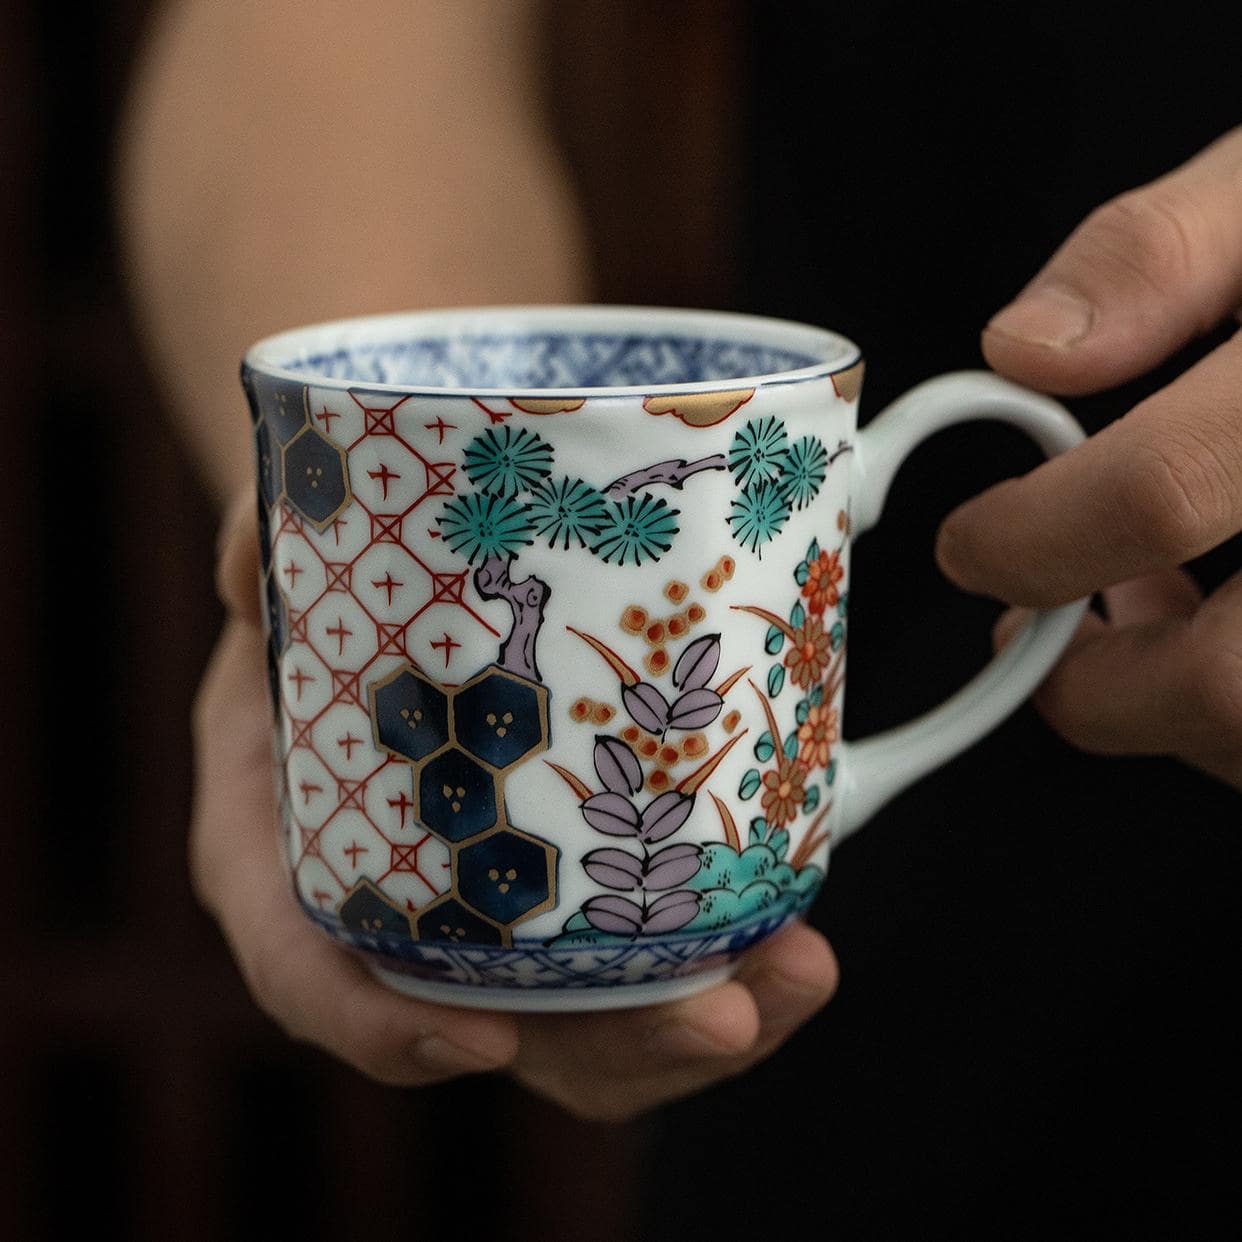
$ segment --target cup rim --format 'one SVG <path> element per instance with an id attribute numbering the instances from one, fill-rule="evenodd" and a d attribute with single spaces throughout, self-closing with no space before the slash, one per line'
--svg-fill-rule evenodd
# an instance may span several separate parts
<path id="1" fill-rule="evenodd" d="M 863 359 L 858 345 L 839 333 L 792 320 L 731 311 L 597 304 L 499 305 L 426 309 L 349 317 L 301 326 L 264 337 L 249 347 L 242 359 L 242 374 L 253 371 L 268 377 L 331 389 L 448 397 L 588 398 L 724 392 L 819 380 L 851 369 Z M 419 333 L 426 337 L 494 332 L 517 322 L 525 329 L 619 331 L 657 324 L 695 334 L 711 333 L 722 339 L 813 354 L 818 361 L 801 368 L 720 379 L 632 385 L 557 387 L 518 386 L 498 387 L 387 383 L 327 374 L 294 364 L 299 359 L 316 359 L 358 345 L 375 346 Z"/>

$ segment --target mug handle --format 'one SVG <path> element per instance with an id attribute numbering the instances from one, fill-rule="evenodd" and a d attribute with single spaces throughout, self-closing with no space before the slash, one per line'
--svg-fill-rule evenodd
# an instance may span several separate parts
<path id="1" fill-rule="evenodd" d="M 834 832 L 834 844 L 853 832 L 900 791 L 961 752 L 1005 719 L 1028 697 L 1051 670 L 1077 628 L 1089 601 L 1085 599 L 1039 613 L 963 688 L 939 706 L 902 725 L 841 746 L 841 818 Z M 922 383 L 896 400 L 859 434 L 853 455 L 852 510 L 855 535 L 863 533 L 878 521 L 894 474 L 913 448 L 934 432 L 964 421 L 991 419 L 1013 424 L 1028 434 L 1049 457 L 1083 441 L 1083 430 L 1061 404 L 986 371 L 950 373 Z"/>

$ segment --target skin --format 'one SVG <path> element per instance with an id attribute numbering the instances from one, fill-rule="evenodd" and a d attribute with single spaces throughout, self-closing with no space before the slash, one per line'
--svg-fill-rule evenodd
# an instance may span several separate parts
<path id="1" fill-rule="evenodd" d="M 751 953 L 734 979 L 699 996 L 664 1006 L 598 1015 L 502 1015 L 421 1003 L 386 989 L 307 921 L 292 900 L 278 844 L 270 765 L 269 715 L 257 597 L 257 548 L 247 419 L 237 379 L 237 361 L 252 340 L 292 324 L 417 305 L 588 300 L 587 263 L 570 182 L 539 116 L 533 4 L 512 0 L 355 0 L 348 10 L 316 0 L 270 0 L 260 7 L 192 0 L 167 8 L 140 65 L 118 154 L 118 207 L 135 307 L 170 409 L 225 512 L 217 578 L 229 614 L 193 712 L 197 780 L 189 855 L 196 892 L 218 921 L 257 1003 L 294 1038 L 311 1041 L 384 1083 L 410 1086 L 498 1068 L 582 1117 L 623 1120 L 739 1072 L 773 1051 L 831 997 L 839 977 L 832 951 L 818 932 L 796 925 Z M 379 172 L 315 177 L 315 167 Z"/>
<path id="2" fill-rule="evenodd" d="M 217 497 L 238 496 L 223 522 L 217 583 L 230 612 L 194 709 L 197 786 L 190 845 L 196 891 L 218 920 L 258 1004 L 294 1037 L 311 1041 L 385 1083 L 413 1085 L 499 1067 L 584 1118 L 625 1119 L 740 1071 L 769 1054 L 828 1000 L 838 983 L 833 953 L 820 935 L 799 924 L 749 953 L 734 981 L 670 1006 L 601 1015 L 504 1016 L 419 1003 L 388 991 L 311 927 L 290 899 L 275 829 L 245 418 L 235 363 L 251 340 L 291 324 L 403 306 L 587 299 L 584 252 L 570 184 L 540 121 L 530 4 L 463 0 L 358 0 L 348 11 L 313 0 L 246 6 L 191 0 L 169 9 L 143 60 L 119 154 L 118 204 L 138 315 L 172 410 Z M 1177 565 L 1229 538 L 1242 524 L 1242 346 L 1230 341 L 1089 443 L 961 506 L 943 524 L 936 551 L 944 571 L 962 586 L 1024 607 L 1052 605 L 1103 589 L 1110 619 L 1089 618 L 1036 701 L 1052 725 L 1077 745 L 1105 753 L 1169 753 L 1242 788 L 1242 577 L 1204 600 Z M 1235 131 L 1179 170 L 1096 211 L 983 335 L 984 356 L 999 373 L 1053 394 L 1091 393 L 1142 373 L 1242 304 L 1242 233 L 1237 228 L 1242 139 Z M 383 194 L 361 193 L 353 178 L 308 176 L 314 167 L 382 170 Z M 1001 643 L 1022 619 L 1012 612 L 997 627 Z"/>
<path id="3" fill-rule="evenodd" d="M 1079 448 L 985 492 L 948 515 L 939 533 L 936 558 L 948 576 L 963 587 L 1025 608 L 1055 605 L 1098 591 L 1106 597 L 1108 620 L 1091 614 L 1034 701 L 1050 724 L 1070 742 L 1099 754 L 1169 754 L 1242 789 L 1242 573 L 1205 598 L 1179 565 L 1223 543 L 1242 528 L 1242 337 L 1236 335 Z M 1145 373 L 1194 338 L 1228 319 L 1242 303 L 1242 129 L 1235 129 L 1168 175 L 1108 203 L 1089 215 L 1015 301 L 990 321 L 981 338 L 985 357 L 996 372 L 1048 393 L 1070 395 L 1099 391 Z M 1024 615 L 1015 610 L 997 624 L 998 643 L 1014 634 Z"/>

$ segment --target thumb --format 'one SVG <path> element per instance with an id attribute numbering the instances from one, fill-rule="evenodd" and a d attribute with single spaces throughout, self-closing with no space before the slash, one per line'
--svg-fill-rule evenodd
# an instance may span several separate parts
<path id="1" fill-rule="evenodd" d="M 1075 231 L 1021 294 L 990 321 L 981 338 L 985 357 L 994 370 L 1021 383 L 1055 394 L 1074 395 L 1111 388 L 1151 369 L 1195 336 L 1211 329 L 1242 304 L 1242 231 L 1237 228 L 1239 179 L 1242 174 L 1242 126 L 1226 134 L 1180 168 L 1095 210 Z"/>
<path id="2" fill-rule="evenodd" d="M 259 587 L 259 559 L 257 510 L 253 489 L 244 489 L 231 503 L 221 524 L 217 546 L 216 583 L 217 592 L 231 615 L 239 617 L 255 627 L 261 624 L 262 612 Z"/>

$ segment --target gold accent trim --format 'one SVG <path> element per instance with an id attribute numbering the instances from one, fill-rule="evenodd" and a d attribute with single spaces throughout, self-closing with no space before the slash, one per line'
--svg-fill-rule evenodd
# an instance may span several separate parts
<path id="1" fill-rule="evenodd" d="M 644 399 L 643 406 L 647 413 L 657 416 L 671 414 L 689 426 L 699 428 L 716 425 L 724 421 L 754 397 L 755 388 L 745 390 L 667 395 L 655 394 Z"/>

